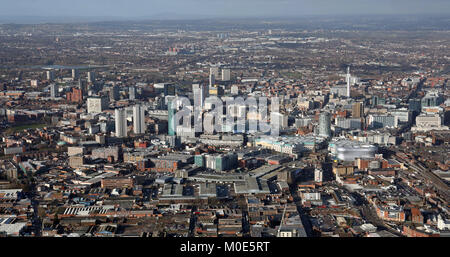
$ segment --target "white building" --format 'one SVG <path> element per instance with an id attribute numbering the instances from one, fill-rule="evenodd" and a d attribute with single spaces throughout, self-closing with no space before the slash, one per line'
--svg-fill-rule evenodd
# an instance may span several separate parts
<path id="1" fill-rule="evenodd" d="M 443 126 L 442 124 L 442 120 L 439 114 L 432 115 L 422 114 L 416 117 L 416 126 L 411 129 L 413 131 L 420 131 L 439 130 L 447 130 L 449 126 Z"/>
<path id="2" fill-rule="evenodd" d="M 288 127 L 288 116 L 280 113 L 278 112 L 271 112 L 271 123 L 274 124 L 278 125 L 280 129 L 284 129 Z"/>
<path id="3" fill-rule="evenodd" d="M 438 115 L 420 115 L 416 117 L 416 126 L 419 127 L 437 127 L 441 126 L 441 117 Z"/>
<path id="4" fill-rule="evenodd" d="M 234 95 L 238 95 L 239 93 L 239 87 L 237 85 L 233 85 L 232 87 L 231 85 L 231 94 Z"/>
<path id="5" fill-rule="evenodd" d="M 437 226 L 439 230 L 450 230 L 450 220 L 446 219 L 443 218 L 442 215 L 439 215 L 438 218 Z"/>
<path id="6" fill-rule="evenodd" d="M 347 85 L 347 97 L 350 97 L 350 90 L 351 92 L 350 88 L 351 78 L 350 71 L 350 67 L 347 67 L 346 81 Z"/>
<path id="7" fill-rule="evenodd" d="M 231 77 L 231 74 L 230 69 L 226 68 L 227 69 L 222 69 L 222 81 L 230 81 Z"/>
<path id="8" fill-rule="evenodd" d="M 207 85 L 194 84 L 193 83 L 192 88 L 194 99 L 194 104 L 195 106 L 204 107 L 204 103 L 205 99 L 209 96 L 209 90 Z"/>
<path id="9" fill-rule="evenodd" d="M 116 137 L 126 137 L 127 135 L 127 129 L 126 110 L 124 109 L 116 109 L 115 112 L 115 133 Z"/>
<path id="10" fill-rule="evenodd" d="M 87 109 L 88 113 L 100 113 L 107 108 L 107 102 L 106 98 L 102 97 L 91 97 L 87 99 Z"/>
<path id="11" fill-rule="evenodd" d="M 323 171 L 320 169 L 315 169 L 314 178 L 315 178 L 314 181 L 318 183 L 322 182 L 323 180 Z"/>

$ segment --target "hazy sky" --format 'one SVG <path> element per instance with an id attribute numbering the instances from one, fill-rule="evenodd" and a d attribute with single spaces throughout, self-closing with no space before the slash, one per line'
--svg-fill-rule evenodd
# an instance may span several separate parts
<path id="1" fill-rule="evenodd" d="M 213 16 L 244 17 L 249 16 L 274 17 L 310 15 L 350 14 L 400 14 L 433 13 L 450 14 L 450 0 L 445 0 L 0 0 L 0 16 L 38 16 L 42 17 L 57 16 L 69 16 L 73 17 L 88 16 L 140 18 L 163 18 L 167 13 L 182 18 L 208 17 Z M 169 17 L 172 19 L 177 17 Z"/>

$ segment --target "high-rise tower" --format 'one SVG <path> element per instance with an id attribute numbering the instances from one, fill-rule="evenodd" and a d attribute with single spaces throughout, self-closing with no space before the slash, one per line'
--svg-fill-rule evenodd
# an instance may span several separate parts
<path id="1" fill-rule="evenodd" d="M 331 117 L 330 113 L 326 112 L 324 112 L 320 114 L 319 119 L 319 135 L 325 137 L 330 137 L 331 135 Z"/>
<path id="2" fill-rule="evenodd" d="M 126 114 L 126 110 L 124 109 L 115 109 L 115 133 L 116 137 L 121 137 L 119 138 L 126 137 L 127 135 L 127 127 Z"/>
<path id="3" fill-rule="evenodd" d="M 144 134 L 146 130 L 145 117 L 145 112 L 144 108 L 140 105 L 135 105 L 133 108 L 133 128 L 134 134 Z"/>
<path id="4" fill-rule="evenodd" d="M 355 102 L 357 103 L 353 103 L 352 108 L 352 117 L 357 118 L 362 118 L 364 115 L 364 104 L 361 102 Z"/>
<path id="5" fill-rule="evenodd" d="M 350 85 L 351 77 L 350 72 L 350 68 L 348 65 L 347 70 L 346 78 L 347 86 L 347 97 L 350 97 Z"/>
<path id="6" fill-rule="evenodd" d="M 57 84 L 51 84 L 50 87 L 50 92 L 51 98 L 55 98 L 59 96 L 58 93 L 59 95 L 59 89 Z"/>
<path id="7" fill-rule="evenodd" d="M 175 136 L 176 129 L 175 122 L 175 115 L 176 113 L 174 100 L 170 99 L 168 102 L 168 135 L 171 136 Z"/>
<path id="8" fill-rule="evenodd" d="M 215 85 L 215 76 L 212 72 L 209 77 L 209 86 L 212 87 Z"/>
<path id="9" fill-rule="evenodd" d="M 194 99 L 194 103 L 196 107 L 203 107 L 205 99 L 209 96 L 209 90 L 207 85 L 201 84 L 203 85 L 198 84 L 194 84 L 193 83 L 192 88 Z"/>

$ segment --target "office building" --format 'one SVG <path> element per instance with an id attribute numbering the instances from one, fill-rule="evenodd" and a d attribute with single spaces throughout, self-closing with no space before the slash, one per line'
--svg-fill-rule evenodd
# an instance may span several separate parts
<path id="1" fill-rule="evenodd" d="M 362 127 L 362 119 L 360 118 L 349 118 L 337 117 L 336 120 L 336 126 L 345 129 L 361 129 Z"/>
<path id="2" fill-rule="evenodd" d="M 224 68 L 226 69 L 222 69 L 222 81 L 230 81 L 231 77 L 231 73 L 229 68 Z"/>
<path id="3" fill-rule="evenodd" d="M 210 154 L 196 155 L 194 159 L 195 165 L 200 167 L 204 167 L 210 169 L 212 169 L 218 171 L 223 171 L 232 169 L 237 167 L 238 159 L 238 158 L 237 154 L 233 153 L 229 153 L 227 154 Z"/>
<path id="4" fill-rule="evenodd" d="M 413 132 L 416 131 L 421 131 L 442 130 L 448 130 L 449 128 L 448 126 L 444 126 L 443 123 L 441 116 L 438 114 L 425 114 L 425 113 L 416 117 L 416 126 L 411 129 Z"/>
<path id="5" fill-rule="evenodd" d="M 408 107 L 409 111 L 416 113 L 416 114 L 421 112 L 421 100 L 419 99 L 410 99 L 408 103 Z"/>
<path id="6" fill-rule="evenodd" d="M 91 97 L 87 99 L 87 109 L 88 113 L 100 113 L 108 107 L 107 99 L 104 97 Z"/>
<path id="7" fill-rule="evenodd" d="M 352 105 L 352 117 L 355 118 L 360 118 L 364 117 L 364 104 L 361 102 L 357 102 Z"/>
<path id="8" fill-rule="evenodd" d="M 68 92 L 66 95 L 67 100 L 70 102 L 79 103 L 83 103 L 83 92 L 81 88 L 72 88 L 72 92 Z"/>
<path id="9" fill-rule="evenodd" d="M 430 91 L 426 93 L 426 94 L 421 100 L 421 107 L 429 107 L 438 106 L 442 103 L 444 102 L 444 98 L 436 91 Z"/>
<path id="10" fill-rule="evenodd" d="M 375 129 L 382 128 L 386 127 L 395 128 L 398 126 L 398 118 L 397 116 L 387 115 L 369 115 L 367 119 L 368 120 L 367 125 L 368 123 L 369 127 Z"/>
<path id="11" fill-rule="evenodd" d="M 395 116 L 397 117 L 399 122 L 402 122 L 407 123 L 410 121 L 411 113 L 407 108 L 398 108 L 400 109 L 396 109 L 389 111 L 389 113 L 390 115 Z"/>

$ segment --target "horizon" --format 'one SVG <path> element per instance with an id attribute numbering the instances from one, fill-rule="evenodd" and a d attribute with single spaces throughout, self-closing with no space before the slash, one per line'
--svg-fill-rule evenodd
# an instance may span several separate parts
<path id="1" fill-rule="evenodd" d="M 258 22 L 271 21 L 275 22 L 292 21 L 301 21 L 307 19 L 316 19 L 355 20 L 364 18 L 367 19 L 387 18 L 402 19 L 421 19 L 428 18 L 431 16 L 438 18 L 450 18 L 450 14 L 444 13 L 423 13 L 419 14 L 354 14 L 350 15 L 340 14 L 307 14 L 295 16 L 261 16 L 257 15 L 253 16 L 236 16 L 232 17 L 222 16 L 199 16 L 193 17 L 189 16 L 163 17 L 170 14 L 159 14 L 151 17 L 141 16 L 130 17 L 112 16 L 10 16 L 4 15 L 0 16 L 0 25 L 11 24 L 23 25 L 44 24 L 60 24 L 83 23 L 121 22 L 139 22 L 178 21 L 200 21 L 204 20 L 232 22 L 233 21 L 246 21 L 253 20 Z"/>
<path id="2" fill-rule="evenodd" d="M 314 16 L 322 16 L 326 17 L 333 16 L 382 16 L 387 15 L 391 16 L 450 15 L 450 2 L 445 0 L 424 1 L 420 0 L 382 0 L 375 2 L 367 0 L 343 0 L 339 1 L 327 0 L 284 0 L 280 1 L 260 0 L 230 0 L 226 1 L 212 0 L 154 0 L 150 1 L 138 0 L 132 0 L 125 2 L 117 0 L 98 0 L 94 2 L 86 0 L 80 0 L 75 4 L 66 0 L 43 0 L 39 1 L 23 0 L 3 4 L 0 14 L 0 22 L 8 21 L 20 23 L 27 22 L 57 22 L 66 21 L 70 22 L 111 21 L 173 20 L 224 19 L 241 19 L 245 18 L 272 19 L 286 18 L 291 19 Z"/>

